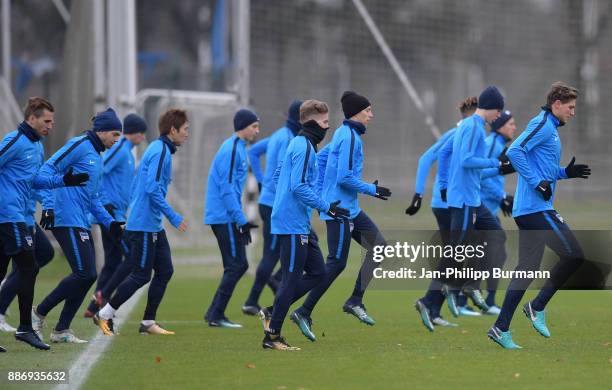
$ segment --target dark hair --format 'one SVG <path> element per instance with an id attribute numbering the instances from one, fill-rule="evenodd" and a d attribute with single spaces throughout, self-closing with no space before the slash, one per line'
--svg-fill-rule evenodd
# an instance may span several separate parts
<path id="1" fill-rule="evenodd" d="M 315 115 L 320 114 L 324 114 L 329 112 L 329 108 L 327 104 L 321 101 L 311 99 L 303 102 L 300 107 L 300 122 L 304 123 L 311 119 Z"/>
<path id="2" fill-rule="evenodd" d="M 50 102 L 43 98 L 39 97 L 30 97 L 27 101 L 24 110 L 24 120 L 27 120 L 32 114 L 38 119 L 42 115 L 44 110 L 51 111 L 49 112 L 54 112 L 54 108 Z"/>
<path id="3" fill-rule="evenodd" d="M 561 81 L 556 81 L 558 82 L 553 83 L 547 95 L 547 106 L 553 106 L 554 102 L 558 100 L 564 104 L 570 101 L 578 98 L 579 92 L 577 88 L 569 86 L 569 85 Z"/>
<path id="4" fill-rule="evenodd" d="M 458 108 L 464 118 L 467 114 L 476 110 L 478 105 L 478 98 L 474 96 L 465 99 L 459 103 Z"/>
<path id="5" fill-rule="evenodd" d="M 168 135 L 172 127 L 178 130 L 182 126 L 188 121 L 186 111 L 184 110 L 174 108 L 166 111 L 160 116 L 158 124 L 160 135 Z"/>

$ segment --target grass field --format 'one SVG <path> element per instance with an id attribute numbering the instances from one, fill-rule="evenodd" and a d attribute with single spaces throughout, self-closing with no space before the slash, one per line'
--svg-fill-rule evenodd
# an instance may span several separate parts
<path id="1" fill-rule="evenodd" d="M 520 351 L 504 351 L 487 339 L 485 334 L 494 317 L 459 318 L 460 328 L 438 329 L 432 335 L 422 327 L 413 306 L 421 291 L 367 291 L 365 303 L 377 323 L 374 327 L 367 327 L 341 311 L 341 306 L 352 288 L 358 265 L 358 247 L 353 247 L 350 265 L 321 301 L 313 316 L 317 342 L 308 342 L 290 321 L 285 322 L 284 334 L 290 343 L 302 347 L 302 351 L 291 353 L 265 351 L 261 348 L 262 330 L 259 320 L 241 314 L 240 309 L 253 279 L 248 275 L 239 284 L 227 312 L 230 318 L 246 325 L 242 330 L 210 329 L 201 319 L 219 281 L 220 266 L 203 264 L 178 265 L 158 315 L 159 322 L 178 334 L 166 337 L 140 336 L 137 331 L 145 302 L 142 298 L 110 347 L 97 363 L 85 384 L 85 388 L 258 388 L 281 389 L 364 388 L 379 387 L 392 388 L 421 387 L 436 388 L 488 386 L 500 388 L 576 388 L 605 387 L 612 374 L 611 291 L 561 291 L 547 308 L 552 338 L 547 340 L 536 334 L 522 314 L 517 313 L 512 326 L 515 340 L 525 348 Z M 0 355 L 0 370 L 19 368 L 42 369 L 67 369 L 87 345 L 53 345 L 51 353 L 35 352 L 3 332 L 0 341 L 11 353 Z M 603 228 L 612 221 L 611 211 L 598 205 L 577 210 L 559 208 L 574 228 Z M 65 260 L 58 256 L 40 273 L 36 294 L 38 298 L 50 291 L 67 272 Z M 370 210 L 382 228 L 432 228 L 431 214 L 425 209 L 406 226 L 390 226 L 400 218 L 379 213 L 379 207 Z M 80 311 L 72 326 L 78 336 L 90 339 L 98 332 L 91 322 L 80 317 Z M 46 338 L 59 313 L 57 308 L 50 313 Z M 15 324 L 17 316 L 16 301 L 11 308 L 10 322 Z M 270 303 L 273 297 L 267 289 L 260 303 Z M 450 317 L 445 307 L 443 315 Z M 526 297 L 535 295 L 531 290 Z M 13 388 L 28 388 L 22 385 Z"/>

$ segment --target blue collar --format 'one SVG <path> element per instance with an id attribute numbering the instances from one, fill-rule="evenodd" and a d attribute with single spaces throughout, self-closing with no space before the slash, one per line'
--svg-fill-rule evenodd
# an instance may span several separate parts
<path id="1" fill-rule="evenodd" d="M 486 126 L 486 121 L 480 115 L 474 114 L 473 113 L 472 118 L 476 121 L 483 126 Z"/>
<path id="2" fill-rule="evenodd" d="M 343 122 L 344 125 L 346 125 L 357 132 L 359 135 L 363 135 L 366 131 L 366 127 L 362 123 L 348 119 L 345 119 Z"/>
<path id="3" fill-rule="evenodd" d="M 18 131 L 24 134 L 30 141 L 35 142 L 40 141 L 41 138 L 36 132 L 27 122 L 24 121 L 18 125 Z"/>
<path id="4" fill-rule="evenodd" d="M 556 128 L 557 127 L 561 127 L 565 125 L 565 122 L 562 121 L 553 114 L 552 109 L 548 106 L 546 105 L 541 107 L 542 110 L 549 113 L 549 119 L 550 117 L 552 121 Z"/>
<path id="5" fill-rule="evenodd" d="M 100 139 L 95 132 L 91 130 L 87 130 L 86 133 L 86 137 L 89 139 L 93 146 L 96 151 L 96 152 L 100 153 L 104 151 L 106 149 L 104 145 Z"/>
<path id="6" fill-rule="evenodd" d="M 173 154 L 176 152 L 177 148 L 177 147 L 167 136 L 163 135 L 158 138 L 169 147 L 171 154 Z"/>

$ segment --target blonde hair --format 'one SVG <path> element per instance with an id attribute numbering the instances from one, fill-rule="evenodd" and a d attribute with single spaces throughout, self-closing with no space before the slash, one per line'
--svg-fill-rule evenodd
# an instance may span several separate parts
<path id="1" fill-rule="evenodd" d="M 320 101 L 311 99 L 303 102 L 300 108 L 300 121 L 302 124 L 312 119 L 315 115 L 329 113 L 329 108 L 327 103 Z"/>

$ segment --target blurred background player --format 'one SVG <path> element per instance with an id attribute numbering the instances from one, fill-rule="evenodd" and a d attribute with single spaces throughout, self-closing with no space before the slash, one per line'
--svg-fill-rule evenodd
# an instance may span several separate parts
<path id="1" fill-rule="evenodd" d="M 496 243 L 488 246 L 485 261 L 480 260 L 472 266 L 477 269 L 484 269 L 498 250 L 496 246 L 501 245 L 501 226 L 497 220 L 482 203 L 480 195 L 480 183 L 483 178 L 494 175 L 514 172 L 507 158 L 504 154 L 495 159 L 486 157 L 485 126 L 496 120 L 501 114 L 504 104 L 503 96 L 495 86 L 488 86 L 478 98 L 478 107 L 475 113 L 461 122 L 456 131 L 439 152 L 439 169 L 441 198 L 447 200 L 451 217 L 450 236 L 450 245 L 460 245 L 466 242 L 474 243 L 483 237 L 476 237 L 475 230 L 481 235 L 487 234 L 489 241 Z M 456 316 L 460 314 L 458 307 L 464 307 L 464 304 L 456 302 L 456 295 L 460 291 L 470 298 L 479 309 L 485 312 L 489 309 L 480 291 L 478 281 L 453 278 L 445 281 L 453 288 L 443 288 L 451 313 Z M 442 266 L 457 267 L 458 263 L 451 259 L 444 259 Z"/>
<path id="2" fill-rule="evenodd" d="M 505 175 L 498 174 L 493 176 L 487 177 L 481 180 L 481 196 L 482 202 L 496 219 L 501 227 L 501 222 L 498 215 L 500 208 L 504 216 L 512 216 L 513 196 L 506 193 L 504 189 L 505 185 Z M 498 158 L 505 153 L 508 143 L 513 140 L 516 127 L 515 121 L 511 112 L 505 109 L 500 115 L 498 119 L 491 123 L 491 131 L 485 140 L 487 158 Z M 502 268 L 506 260 L 506 252 L 505 248 L 506 236 L 504 230 L 498 232 L 495 237 L 500 243 L 496 245 L 496 249 L 495 256 L 489 257 L 489 268 Z M 485 301 L 489 309 L 483 313 L 490 315 L 498 315 L 500 310 L 495 301 L 495 294 L 500 280 L 491 277 L 487 279 L 487 296 Z"/>
<path id="3" fill-rule="evenodd" d="M 31 307 L 33 300 L 35 283 L 38 267 L 35 257 L 35 238 L 33 230 L 27 227 L 28 221 L 33 224 L 31 208 L 33 180 L 44 161 L 44 153 L 41 139 L 49 134 L 54 124 L 54 108 L 47 100 L 37 97 L 28 99 L 24 111 L 24 119 L 15 130 L 6 135 L 0 144 L 0 197 L 2 204 L 0 211 L 0 280 L 4 279 L 10 259 L 12 258 L 16 271 L 5 284 L 4 293 L 10 290 L 19 298 L 20 324 L 15 333 L 15 338 L 39 349 L 46 350 L 50 348 L 34 331 L 32 326 Z M 61 180 L 52 187 L 72 184 L 69 176 L 67 181 Z M 5 301 L 11 301 L 5 295 Z"/>
<path id="4" fill-rule="evenodd" d="M 163 225 L 162 214 L 179 232 L 186 232 L 187 226 L 184 218 L 173 210 L 166 200 L 167 189 L 172 179 L 172 156 L 188 137 L 189 131 L 189 124 L 186 111 L 178 109 L 170 109 L 160 116 L 158 125 L 160 137 L 148 146 L 141 160 L 134 184 L 126 230 L 126 240 L 129 245 L 129 261 L 132 266 L 130 273 L 118 287 L 115 293 L 100 311 L 94 316 L 94 320 L 105 335 L 114 335 L 112 320 L 116 311 L 140 288 L 150 281 L 146 306 L 139 330 L 140 334 L 170 335 L 175 334 L 156 323 L 156 314 L 174 270 L 172 264 L 171 251 Z"/>
<path id="5" fill-rule="evenodd" d="M 259 199 L 259 211 L 263 224 L 262 234 L 263 238 L 263 256 L 257 268 L 254 281 L 248 297 L 242 309 L 243 313 L 250 315 L 255 315 L 260 311 L 259 298 L 266 283 L 271 283 L 271 287 L 276 294 L 276 288 L 280 278 L 280 272 L 271 277 L 280 255 L 280 249 L 277 236 L 270 233 L 271 227 L 270 221 L 276 188 L 273 178 L 275 172 L 279 164 L 284 158 L 287 147 L 292 139 L 297 135 L 300 129 L 299 112 L 302 101 L 298 100 L 292 102 L 288 110 L 288 117 L 285 125 L 277 130 L 269 137 L 256 143 L 248 152 L 253 173 L 257 177 L 257 171 L 261 171 L 260 167 L 259 157 L 262 153 L 255 153 L 265 144 L 266 165 L 265 174 L 258 181 L 261 185 Z"/>
<path id="6" fill-rule="evenodd" d="M 147 129 L 147 125 L 143 118 L 133 113 L 127 115 L 123 121 L 123 135 L 118 142 L 105 153 L 103 161 L 103 173 L 100 196 L 102 204 L 112 217 L 119 221 L 125 222 L 136 171 L 136 165 L 133 153 L 133 148 L 139 145 L 145 138 L 145 133 Z M 131 264 L 123 260 L 128 251 L 128 247 L 125 240 L 116 241 L 106 229 L 101 229 L 102 242 L 104 250 L 104 265 L 99 274 L 94 296 L 85 313 L 85 317 L 90 318 L 97 312 L 110 297 L 114 290 L 127 276 L 131 270 Z"/>
<path id="7" fill-rule="evenodd" d="M 457 127 L 454 127 L 446 132 L 419 158 L 416 177 L 415 193 L 410 205 L 405 212 L 409 215 L 415 215 L 420 209 L 427 179 L 432 166 L 438 159 L 439 152 L 445 143 L 452 139 Z M 425 296 L 415 302 L 415 307 L 421 315 L 421 319 L 428 330 L 434 330 L 434 325 L 454 327 L 458 325 L 445 320 L 440 313 L 441 307 L 444 301 L 444 296 L 442 292 L 443 284 L 439 279 L 433 279 Z M 441 241 L 444 246 L 448 242 L 450 229 L 450 214 L 446 200 L 442 200 L 440 191 L 439 176 L 437 171 L 432 191 L 431 208 L 439 228 Z M 462 116 L 462 120 L 474 114 L 478 103 L 477 97 L 469 97 L 460 103 L 458 108 Z M 457 125 L 461 124 L 461 120 Z"/>
<path id="8" fill-rule="evenodd" d="M 79 136 L 73 138 L 55 153 L 42 167 L 34 180 L 34 188 L 48 188 L 55 187 L 65 179 L 66 173 L 79 172 L 73 176 L 71 183 L 75 187 L 57 188 L 54 192 L 55 201 L 54 210 L 55 219 L 53 233 L 69 263 L 72 272 L 59 283 L 55 289 L 44 298 L 40 304 L 32 309 L 32 319 L 34 329 L 42 339 L 42 330 L 45 318 L 49 312 L 61 302 L 65 302 L 57 324 L 52 331 L 50 341 L 58 343 L 82 343 L 87 342 L 75 336 L 70 325 L 89 289 L 96 279 L 95 254 L 91 236 L 89 214 L 91 213 L 117 239 L 121 239 L 123 222 L 116 221 L 104 208 L 98 195 L 100 190 L 100 179 L 102 175 L 102 160 L 101 153 L 112 146 L 120 138 L 122 125 L 112 107 L 94 117 L 92 129 Z"/>
<path id="9" fill-rule="evenodd" d="M 259 119 L 255 113 L 246 109 L 241 109 L 234 115 L 234 134 L 223 142 L 214 158 L 209 171 L 207 190 L 205 201 L 204 223 L 210 226 L 217 240 L 221 254 L 224 272 L 211 304 L 205 314 L 204 319 L 211 327 L 232 328 L 239 328 L 243 326 L 229 320 L 225 315 L 225 311 L 236 285 L 248 268 L 248 264 L 246 256 L 246 247 L 251 241 L 251 229 L 258 227 L 249 222 L 243 212 L 241 199 L 248 172 L 248 163 L 246 147 L 247 142 L 252 142 L 259 132 Z"/>
<path id="10" fill-rule="evenodd" d="M 347 209 L 339 207 L 340 201 L 329 203 L 317 192 L 318 172 L 316 154 L 317 146 L 324 138 L 329 126 L 329 109 L 326 103 L 315 100 L 307 100 L 300 106 L 300 120 L 303 129 L 289 144 L 282 164 L 278 170 L 278 184 L 271 217 L 272 225 L 272 234 L 278 235 L 282 272 L 281 285 L 275 299 L 272 311 L 268 308 L 262 309 L 260 315 L 263 321 L 265 335 L 262 343 L 263 349 L 288 350 L 299 350 L 300 348 L 290 346 L 281 335 L 282 326 L 287 313 L 291 305 L 309 291 L 324 281 L 326 271 L 322 253 L 318 245 L 318 240 L 310 222 L 312 209 L 317 209 L 321 213 L 328 213 L 333 218 L 347 218 L 349 214 Z"/>
<path id="11" fill-rule="evenodd" d="M 574 116 L 578 90 L 562 82 L 555 82 L 548 93 L 546 104 L 539 113 L 528 124 L 525 130 L 511 145 L 508 151 L 508 156 L 519 175 L 512 214 L 519 229 L 519 260 L 516 271 L 530 271 L 539 270 L 545 246 L 549 246 L 561 259 L 551 270 L 551 275 L 535 298 L 523 305 L 523 312 L 537 332 L 548 339 L 551 335 L 546 323 L 545 307 L 556 292 L 580 266 L 584 259 L 582 249 L 569 227 L 561 216 L 553 207 L 554 197 L 558 179 L 582 178 L 586 179 L 592 174 L 588 165 L 575 164 L 575 156 L 566 167 L 560 166 L 562 147 L 558 129 Z M 489 338 L 507 350 L 522 348 L 513 341 L 509 328 L 514 313 L 532 279 L 524 278 L 513 278 L 508 287 L 501 311 L 494 325 L 487 333 Z"/>
<path id="12" fill-rule="evenodd" d="M 362 301 L 368 282 L 376 265 L 373 261 L 372 246 L 385 245 L 385 241 L 377 226 L 359 206 L 358 197 L 361 192 L 385 200 L 392 194 L 388 188 L 378 186 L 378 179 L 373 183 L 362 182 L 362 174 L 364 159 L 362 140 L 368 124 L 374 116 L 371 105 L 368 99 L 352 91 L 345 91 L 340 99 L 345 119 L 342 125 L 336 131 L 325 153 L 327 157 L 322 190 L 323 197 L 328 203 L 338 199 L 350 211 L 350 219 L 337 219 L 325 213 L 320 214 L 321 219 L 325 221 L 327 226 L 328 255 L 326 263 L 326 276 L 324 282 L 312 290 L 301 307 L 295 311 L 292 317 L 307 338 L 312 339 L 313 335 L 309 326 L 311 322 L 310 316 L 316 304 L 346 266 L 349 253 L 351 237 L 367 251 L 357 278 L 353 292 L 343 306 L 343 311 L 353 315 L 368 325 L 374 325 L 375 321 L 368 314 Z"/>

